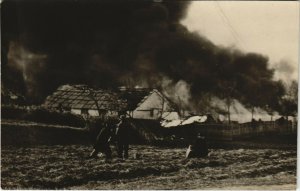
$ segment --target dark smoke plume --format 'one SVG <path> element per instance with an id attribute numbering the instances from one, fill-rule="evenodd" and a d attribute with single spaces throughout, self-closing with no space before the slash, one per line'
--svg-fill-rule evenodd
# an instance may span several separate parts
<path id="1" fill-rule="evenodd" d="M 206 38 L 190 32 L 179 22 L 185 15 L 189 2 L 185 1 L 166 0 L 162 1 L 118 0 L 87 0 L 39 1 L 29 0 L 25 1 L 7 0 L 2 3 L 2 66 L 3 76 L 7 76 L 14 70 L 21 74 L 19 86 L 24 89 L 28 96 L 42 99 L 60 85 L 68 83 L 77 84 L 81 83 L 104 88 L 115 87 L 123 85 L 131 87 L 137 86 L 163 88 L 166 80 L 172 81 L 168 84 L 187 84 L 194 100 L 208 92 L 219 95 L 223 91 L 223 97 L 233 97 L 240 100 L 246 104 L 267 104 L 276 106 L 276 99 L 283 94 L 281 82 L 273 81 L 273 71 L 268 68 L 268 58 L 258 54 L 247 54 L 234 50 L 217 47 Z M 253 98 L 249 93 L 257 92 L 263 96 L 271 94 L 275 99 L 270 103 L 262 98 Z M 16 62 L 23 53 L 33 55 L 17 69 Z M 5 79 L 3 83 L 10 85 L 11 79 Z M 12 54 L 16 57 L 7 57 Z M 24 75 L 24 67 L 26 67 L 26 71 Z M 16 52 L 14 55 L 9 52 Z"/>

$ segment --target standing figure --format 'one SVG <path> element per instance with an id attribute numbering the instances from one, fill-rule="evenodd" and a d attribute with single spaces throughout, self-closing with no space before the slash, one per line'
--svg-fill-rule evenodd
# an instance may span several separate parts
<path id="1" fill-rule="evenodd" d="M 125 118 L 125 116 L 121 116 L 121 120 L 116 129 L 116 139 L 117 143 L 118 157 L 123 159 L 123 158 L 127 159 L 128 158 L 129 142 L 129 134 L 130 124 L 128 120 L 128 119 Z"/>
<path id="2" fill-rule="evenodd" d="M 189 146 L 186 153 L 186 158 L 195 158 L 206 157 L 208 154 L 208 149 L 205 137 L 201 136 L 200 133 L 197 136 L 197 137 L 193 144 L 189 145 Z"/>
<path id="3" fill-rule="evenodd" d="M 104 153 L 106 157 L 106 160 L 108 160 L 112 158 L 112 152 L 109 144 L 112 136 L 112 131 L 106 123 L 103 128 L 100 131 L 97 137 L 96 142 L 94 145 L 94 148 L 90 155 L 90 157 L 96 157 L 99 152 Z"/>

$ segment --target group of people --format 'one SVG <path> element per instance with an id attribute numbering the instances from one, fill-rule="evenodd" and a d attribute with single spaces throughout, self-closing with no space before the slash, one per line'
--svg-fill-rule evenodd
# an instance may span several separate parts
<path id="1" fill-rule="evenodd" d="M 90 155 L 91 159 L 97 156 L 99 152 L 104 153 L 107 161 L 112 160 L 112 151 L 109 145 L 113 142 L 116 142 L 117 152 L 120 159 L 128 159 L 129 141 L 129 134 L 130 124 L 128 120 L 125 116 L 121 116 L 121 119 L 118 124 L 114 125 L 111 123 L 106 123 L 97 136 L 96 141 L 94 145 L 93 150 Z M 208 154 L 208 149 L 205 137 L 201 136 L 199 133 L 193 143 L 190 144 L 186 152 L 186 158 L 195 158 L 206 157 Z"/>
<path id="2" fill-rule="evenodd" d="M 108 160 L 112 159 L 112 151 L 110 147 L 111 142 L 116 142 L 118 157 L 121 159 L 127 159 L 128 157 L 129 143 L 129 134 L 130 124 L 128 120 L 125 116 L 121 116 L 121 119 L 119 123 L 115 125 L 111 124 L 108 123 L 104 125 L 98 134 L 93 150 L 90 155 L 91 159 L 97 156 L 99 152 L 105 154 L 106 160 Z"/>

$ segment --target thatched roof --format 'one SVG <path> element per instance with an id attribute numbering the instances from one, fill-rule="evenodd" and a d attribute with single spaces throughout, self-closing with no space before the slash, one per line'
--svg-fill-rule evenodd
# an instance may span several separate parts
<path id="1" fill-rule="evenodd" d="M 89 88 L 85 85 L 63 85 L 58 88 L 53 94 L 47 97 L 44 106 L 48 108 L 53 108 L 60 109 L 58 108 L 87 109 L 97 109 L 95 101 L 96 99 L 101 110 L 120 111 L 133 111 L 142 103 L 154 92 L 156 92 L 165 99 L 175 108 L 175 104 L 174 104 L 165 96 L 156 89 L 140 88 L 134 88 L 132 89 L 124 88 L 114 92 L 113 91 L 98 89 L 93 89 Z"/>
<path id="2" fill-rule="evenodd" d="M 96 99 L 100 110 L 120 111 L 126 109 L 126 101 L 121 99 L 117 93 L 107 90 L 95 90 L 91 89 L 84 85 L 64 85 L 59 87 L 56 92 L 46 98 L 44 106 L 50 108 L 58 108 L 62 107 L 62 108 L 85 109 L 97 109 L 96 103 Z"/>

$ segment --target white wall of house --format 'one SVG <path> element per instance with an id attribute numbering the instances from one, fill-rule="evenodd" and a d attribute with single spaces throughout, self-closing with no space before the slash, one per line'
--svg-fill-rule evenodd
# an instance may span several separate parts
<path id="1" fill-rule="evenodd" d="M 82 114 L 81 113 L 81 109 L 73 109 L 72 107 L 71 112 L 72 113 L 78 115 Z"/>
<path id="2" fill-rule="evenodd" d="M 113 117 L 118 117 L 118 112 L 116 111 L 108 111 L 106 114 L 106 116 Z"/>
<path id="3" fill-rule="evenodd" d="M 147 96 L 145 100 L 141 101 L 140 105 L 133 111 L 132 116 L 133 118 L 144 119 L 158 119 L 162 117 L 162 112 L 172 111 L 170 104 L 167 99 L 157 91 L 154 90 Z"/>
<path id="4" fill-rule="evenodd" d="M 87 111 L 89 115 L 94 117 L 99 116 L 99 114 L 98 110 L 94 109 L 90 109 Z M 104 114 L 107 116 L 112 117 L 116 117 L 118 116 L 118 112 L 116 111 L 108 111 Z M 83 115 L 82 110 L 80 109 L 71 109 L 71 113 L 78 115 Z"/>
<path id="5" fill-rule="evenodd" d="M 89 115 L 92 116 L 99 116 L 98 110 L 93 109 L 89 109 L 88 112 Z"/>

